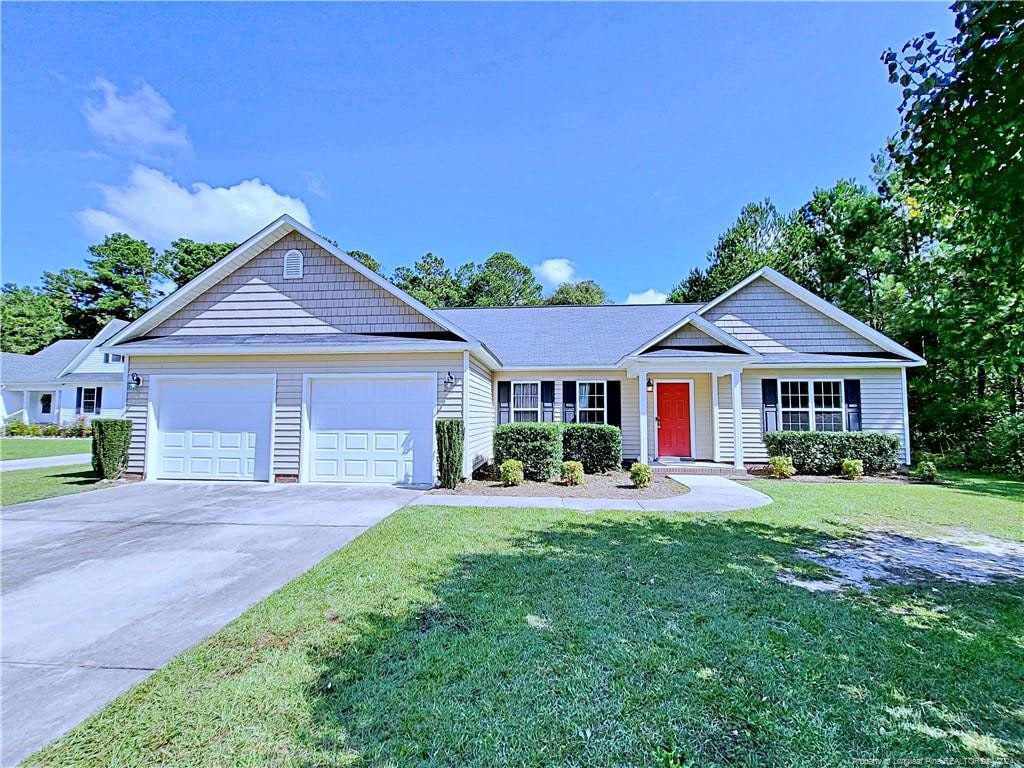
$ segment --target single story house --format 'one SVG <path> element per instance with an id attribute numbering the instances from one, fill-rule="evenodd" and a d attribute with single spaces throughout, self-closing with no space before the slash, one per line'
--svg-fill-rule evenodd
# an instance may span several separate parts
<path id="1" fill-rule="evenodd" d="M 3 407 L 0 415 L 5 423 L 14 420 L 31 423 L 68 425 L 79 418 L 91 419 L 98 416 L 120 417 L 125 408 L 125 363 L 120 353 L 99 348 L 101 344 L 129 325 L 123 320 L 111 320 L 93 339 L 79 340 L 66 339 L 56 341 L 34 354 L 0 353 L 0 398 Z"/>
<path id="2" fill-rule="evenodd" d="M 432 483 L 435 479 L 435 419 L 460 417 L 466 425 L 464 473 L 492 459 L 492 432 L 496 424 L 526 421 L 607 423 L 621 426 L 623 459 L 665 462 L 715 461 L 740 468 L 766 461 L 765 430 L 875 430 L 899 435 L 909 461 L 906 368 L 925 364 L 919 356 L 770 269 L 761 269 L 705 305 L 689 304 L 430 309 L 289 216 L 282 216 L 108 340 L 103 347 L 128 359 L 126 414 L 134 423 L 128 472 L 148 478 L 363 483 Z"/>

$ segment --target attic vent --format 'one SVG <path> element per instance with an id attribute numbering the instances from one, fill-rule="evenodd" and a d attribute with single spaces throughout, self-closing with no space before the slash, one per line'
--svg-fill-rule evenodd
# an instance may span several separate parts
<path id="1" fill-rule="evenodd" d="M 283 278 L 288 279 L 298 279 L 303 277 L 303 254 L 301 251 L 292 249 L 285 253 L 283 263 Z"/>

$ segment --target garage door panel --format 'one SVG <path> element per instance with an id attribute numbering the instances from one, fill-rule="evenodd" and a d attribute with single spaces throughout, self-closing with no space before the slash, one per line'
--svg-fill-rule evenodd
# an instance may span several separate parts
<path id="1" fill-rule="evenodd" d="M 311 436 L 310 479 L 316 481 L 390 483 L 430 483 L 433 478 L 433 420 L 436 398 L 434 380 L 420 377 L 404 379 L 312 379 L 308 405 Z"/>
<path id="2" fill-rule="evenodd" d="M 169 479 L 242 480 L 268 480 L 270 472 L 271 426 L 274 392 L 270 380 L 213 381 L 181 379 L 161 382 L 156 390 L 157 431 L 159 435 L 157 464 L 158 477 Z"/>

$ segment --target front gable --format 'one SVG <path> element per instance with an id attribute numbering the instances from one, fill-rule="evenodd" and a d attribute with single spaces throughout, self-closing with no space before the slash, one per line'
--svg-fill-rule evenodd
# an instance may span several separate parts
<path id="1" fill-rule="evenodd" d="M 762 354 L 793 352 L 814 353 L 883 354 L 884 349 L 861 334 L 763 276 L 759 276 L 700 311 L 703 317 Z"/>
<path id="2" fill-rule="evenodd" d="M 146 336 L 193 335 L 305 334 L 447 334 L 447 330 L 381 286 L 376 284 L 298 231 L 293 231 L 264 248 L 148 332 Z M 301 277 L 284 277 L 285 254 L 296 251 L 302 254 Z"/>

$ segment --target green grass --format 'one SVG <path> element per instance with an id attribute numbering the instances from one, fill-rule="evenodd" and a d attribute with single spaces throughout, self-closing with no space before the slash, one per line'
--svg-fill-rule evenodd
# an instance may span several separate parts
<path id="1" fill-rule="evenodd" d="M 781 567 L 812 576 L 821 570 L 797 557 L 796 550 L 876 524 L 923 531 L 951 525 L 1012 539 L 1021 539 L 1024 485 L 962 477 L 950 487 L 757 482 L 777 503 L 758 511 L 718 515 L 580 514 L 572 511 L 414 507 L 398 512 L 139 685 L 30 761 L 33 765 L 120 766 L 497 766 L 849 766 L 857 759 L 1000 758 L 1010 763 L 1024 761 L 1024 585 L 1015 581 L 982 586 L 937 581 L 870 592 L 812 593 L 776 580 Z"/>
<path id="2" fill-rule="evenodd" d="M 91 438 L 23 438 L 12 437 L 8 438 L 0 438 L 0 460 L 8 460 L 67 455 L 72 454 L 87 453 L 91 452 Z"/>
<path id="3" fill-rule="evenodd" d="M 0 472 L 0 507 L 75 493 L 93 488 L 100 479 L 89 464 L 66 466 Z"/>

